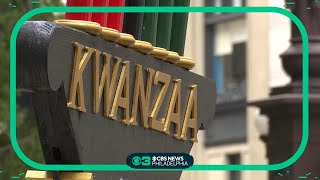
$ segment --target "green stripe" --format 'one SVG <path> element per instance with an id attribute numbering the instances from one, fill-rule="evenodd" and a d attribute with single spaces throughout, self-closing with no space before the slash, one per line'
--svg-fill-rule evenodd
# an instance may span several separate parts
<path id="1" fill-rule="evenodd" d="M 167 12 L 165 13 L 158 13 L 158 24 L 157 29 L 156 46 L 161 47 L 167 49 L 171 48 L 170 47 L 171 32 L 172 22 L 173 13 L 171 12 Z M 160 0 L 159 2 L 159 6 L 165 6 L 169 7 L 174 5 L 174 0 Z"/>
<path id="2" fill-rule="evenodd" d="M 142 34 L 141 39 L 144 41 L 150 42 L 152 45 L 156 45 L 157 30 L 158 14 L 159 13 L 146 13 L 144 14 L 143 23 Z M 151 7 L 158 6 L 159 4 L 159 0 L 148 0 L 145 2 L 145 6 Z"/>
<path id="3" fill-rule="evenodd" d="M 184 54 L 185 42 L 187 29 L 188 19 L 188 14 L 190 13 L 173 13 L 172 28 L 171 33 L 170 50 L 176 52 L 180 54 L 178 55 L 182 55 Z M 190 4 L 190 0 L 175 0 L 174 5 L 175 6 L 189 6 Z"/>

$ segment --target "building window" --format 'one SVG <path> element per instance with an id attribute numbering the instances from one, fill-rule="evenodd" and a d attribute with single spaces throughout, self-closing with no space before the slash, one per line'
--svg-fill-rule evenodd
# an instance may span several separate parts
<path id="1" fill-rule="evenodd" d="M 228 164 L 235 165 L 241 164 L 241 160 L 239 159 L 241 158 L 240 154 L 229 154 L 231 155 L 227 155 Z M 241 172 L 239 171 L 229 171 L 228 174 L 228 180 L 241 180 Z"/>
<path id="2" fill-rule="evenodd" d="M 214 0 L 213 2 L 214 6 L 244 6 L 245 4 L 245 0 Z"/>
<path id="3" fill-rule="evenodd" d="M 237 18 L 230 16 L 230 12 L 225 14 L 210 16 L 206 16 L 206 36 L 205 40 L 206 66 L 206 76 L 212 79 L 216 82 L 217 102 L 215 117 L 209 123 L 206 130 L 206 146 L 217 146 L 226 145 L 234 143 L 243 143 L 247 141 L 247 128 L 246 105 L 246 48 L 248 36 L 247 33 L 245 16 L 238 16 Z M 228 1 L 222 0 L 226 3 L 232 3 L 236 1 Z M 219 21 L 212 21 L 220 18 L 217 17 L 221 17 Z M 230 18 L 221 18 L 223 17 L 228 17 Z"/>
<path id="4" fill-rule="evenodd" d="M 212 77 L 216 81 L 216 85 L 218 97 L 217 104 L 221 103 L 245 99 L 245 86 L 246 88 L 245 79 L 245 65 L 246 53 L 245 49 L 246 43 L 238 43 L 232 45 L 232 52 L 229 54 L 218 56 L 220 55 L 214 55 L 212 61 L 212 66 L 213 64 L 212 71 Z"/>
<path id="5" fill-rule="evenodd" d="M 245 0 L 206 0 L 205 2 L 206 6 L 219 6 L 217 7 L 222 6 L 244 6 L 246 5 Z M 212 13 L 216 15 L 222 15 L 226 13 L 215 12 L 217 13 Z M 234 14 L 233 12 L 231 15 Z"/>
<path id="6" fill-rule="evenodd" d="M 245 0 L 206 0 L 205 2 L 206 6 L 244 6 L 246 5 Z"/>

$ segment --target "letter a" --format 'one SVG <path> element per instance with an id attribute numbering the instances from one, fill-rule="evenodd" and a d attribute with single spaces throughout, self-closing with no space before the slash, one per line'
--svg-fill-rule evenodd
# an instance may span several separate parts
<path id="1" fill-rule="evenodd" d="M 166 118 L 165 123 L 164 130 L 166 134 L 170 134 L 170 128 L 171 122 L 175 124 L 175 132 L 174 137 L 178 139 L 180 139 L 181 125 L 180 113 L 181 99 L 181 79 L 176 79 L 178 80 L 174 80 L 174 85 L 170 102 L 168 109 Z"/>
<path id="2" fill-rule="evenodd" d="M 190 87 L 189 99 L 188 100 L 185 114 L 184 118 L 182 131 L 181 133 L 181 137 L 183 140 L 187 140 L 187 131 L 189 127 L 191 130 L 191 141 L 193 142 L 197 142 L 197 130 L 198 132 L 197 125 L 197 87 L 198 86 L 194 85 Z"/>

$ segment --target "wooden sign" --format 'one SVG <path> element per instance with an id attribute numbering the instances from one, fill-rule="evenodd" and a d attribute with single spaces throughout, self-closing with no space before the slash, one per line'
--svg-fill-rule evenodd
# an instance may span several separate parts
<path id="1" fill-rule="evenodd" d="M 153 57 L 91 35 L 81 31 L 49 22 L 26 22 L 19 32 L 17 43 L 17 88 L 31 93 L 34 108 L 37 119 L 38 129 L 45 160 L 47 164 L 125 164 L 127 156 L 133 153 L 176 153 L 189 153 L 193 143 L 197 141 L 197 133 L 200 127 L 206 125 L 214 116 L 216 98 L 215 85 L 213 81 L 171 64 Z M 179 179 L 181 172 L 92 172 L 96 179 Z"/>

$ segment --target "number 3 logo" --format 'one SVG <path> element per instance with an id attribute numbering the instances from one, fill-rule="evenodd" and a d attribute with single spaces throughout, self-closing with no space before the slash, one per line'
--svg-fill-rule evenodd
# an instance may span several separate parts
<path id="1" fill-rule="evenodd" d="M 144 166 L 148 166 L 151 165 L 151 158 L 148 156 L 144 156 L 141 158 L 142 162 L 141 164 Z"/>

